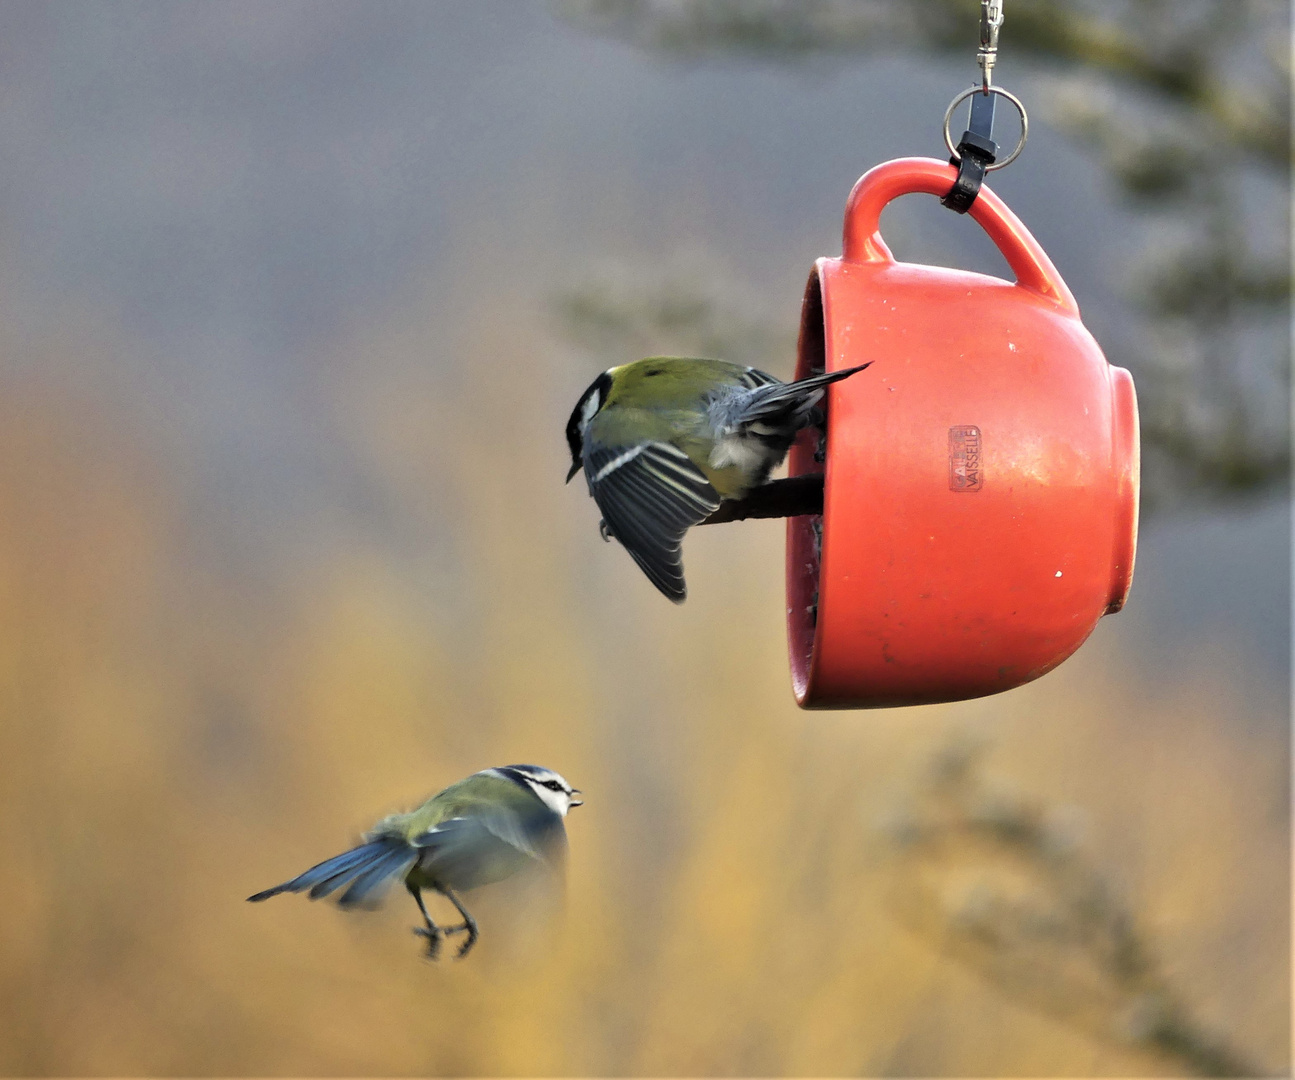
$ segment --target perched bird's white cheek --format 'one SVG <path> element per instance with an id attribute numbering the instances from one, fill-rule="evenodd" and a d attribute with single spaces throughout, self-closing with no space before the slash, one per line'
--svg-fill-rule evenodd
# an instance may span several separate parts
<path id="1" fill-rule="evenodd" d="M 582 412 L 581 420 L 579 426 L 582 437 L 586 432 L 589 425 L 593 418 L 599 410 L 601 402 L 599 395 L 595 394 L 590 397 L 585 403 Z"/>

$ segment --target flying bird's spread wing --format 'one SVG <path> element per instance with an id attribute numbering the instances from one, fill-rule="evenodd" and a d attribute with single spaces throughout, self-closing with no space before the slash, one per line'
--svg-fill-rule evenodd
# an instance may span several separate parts
<path id="1" fill-rule="evenodd" d="M 504 842 L 527 856 L 539 858 L 540 854 L 527 838 L 524 826 L 517 816 L 505 810 L 484 811 L 450 818 L 412 839 L 414 846 L 421 848 L 432 848 L 451 857 L 457 848 L 468 847 L 488 837 Z"/>
<path id="2" fill-rule="evenodd" d="M 617 538 L 660 591 L 677 604 L 687 598 L 680 549 L 686 530 L 712 514 L 720 504 L 720 496 L 701 470 L 678 448 L 666 442 L 646 442 L 628 446 L 590 446 L 586 444 L 584 466 L 590 489 L 611 534 Z"/>
<path id="3" fill-rule="evenodd" d="M 544 809 L 532 823 L 506 810 L 479 810 L 446 819 L 413 838 L 410 843 L 423 851 L 418 863 L 428 874 L 454 884 L 456 888 L 469 889 L 508 877 L 527 865 L 559 865 L 566 838 L 560 818 Z"/>

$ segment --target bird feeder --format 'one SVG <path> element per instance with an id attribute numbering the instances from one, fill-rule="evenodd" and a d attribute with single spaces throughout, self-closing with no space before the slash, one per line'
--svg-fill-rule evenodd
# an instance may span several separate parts
<path id="1" fill-rule="evenodd" d="M 1121 610 L 1132 580 L 1138 520 L 1139 430 L 1135 389 L 1129 371 L 1110 365 L 1082 322 L 1076 302 L 1047 255 L 1017 217 L 984 186 L 969 211 L 998 247 L 1017 277 L 1014 283 L 982 274 L 895 261 L 877 229 L 886 204 L 907 193 L 946 194 L 958 175 L 954 165 L 913 157 L 880 164 L 857 181 L 846 207 L 842 256 L 817 260 L 804 296 L 796 378 L 872 361 L 869 372 L 830 387 L 825 435 L 807 430 L 791 452 L 791 476 L 825 472 L 822 514 L 788 520 L 787 586 L 790 659 L 796 700 L 805 708 L 868 708 L 955 701 L 1001 692 L 1037 678 L 1071 656 L 1103 616 Z"/>

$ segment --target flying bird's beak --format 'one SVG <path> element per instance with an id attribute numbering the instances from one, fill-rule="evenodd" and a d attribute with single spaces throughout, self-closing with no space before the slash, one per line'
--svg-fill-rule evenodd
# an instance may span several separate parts
<path id="1" fill-rule="evenodd" d="M 577 789 L 573 789 L 569 797 L 569 805 L 573 807 L 583 805 L 584 803 L 583 799 L 579 797 L 582 793 Z"/>
<path id="2" fill-rule="evenodd" d="M 569 483 L 570 481 L 582 467 L 582 462 L 577 460 L 572 465 L 566 476 L 565 482 Z"/>

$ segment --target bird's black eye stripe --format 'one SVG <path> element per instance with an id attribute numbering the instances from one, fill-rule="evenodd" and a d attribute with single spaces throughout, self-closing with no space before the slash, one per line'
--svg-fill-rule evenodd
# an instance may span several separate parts
<path id="1" fill-rule="evenodd" d="M 530 790 L 529 783 L 530 778 L 525 774 L 519 770 L 511 766 L 507 766 L 498 768 L 498 772 L 519 786 L 526 790 Z"/>
<path id="2" fill-rule="evenodd" d="M 562 785 L 556 781 L 551 780 L 543 782 L 543 786 L 556 792 L 563 790 Z"/>

